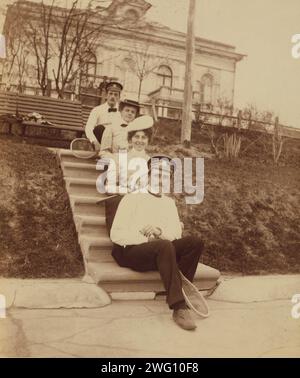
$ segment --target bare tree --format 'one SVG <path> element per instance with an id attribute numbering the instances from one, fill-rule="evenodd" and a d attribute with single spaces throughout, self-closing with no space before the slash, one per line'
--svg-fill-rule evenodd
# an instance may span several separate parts
<path id="1" fill-rule="evenodd" d="M 97 49 L 110 27 L 117 28 L 132 32 L 142 24 L 147 25 L 142 18 L 134 20 L 127 19 L 115 12 L 114 8 L 107 8 L 107 0 L 90 0 L 84 9 L 80 9 L 81 0 L 74 0 L 68 8 L 61 7 L 58 0 L 50 0 L 50 2 L 33 3 L 20 1 L 20 5 L 24 24 L 23 31 L 35 61 L 36 80 L 43 95 L 47 94 L 48 80 L 54 78 L 55 88 L 59 98 L 64 98 L 66 86 L 71 85 L 78 79 L 92 54 L 97 56 Z M 132 56 L 135 62 L 135 66 L 140 82 L 140 93 L 144 78 L 157 67 L 158 62 L 151 61 L 151 67 L 148 58 L 148 49 L 139 55 L 134 52 Z"/>
<path id="2" fill-rule="evenodd" d="M 55 86 L 59 99 L 64 97 L 66 85 L 74 83 L 75 78 L 77 78 L 91 55 L 96 53 L 96 50 L 107 27 L 128 27 L 132 29 L 136 26 L 119 16 L 107 12 L 107 8 L 100 4 L 107 5 L 107 1 L 103 0 L 90 0 L 83 10 L 80 7 L 80 0 L 74 0 L 68 9 L 60 6 L 58 0 L 51 0 L 47 4 L 43 2 L 37 3 L 16 2 L 20 8 L 20 13 L 23 23 L 20 31 L 28 42 L 29 50 L 35 60 L 35 65 L 36 81 L 41 89 L 42 95 L 47 95 L 48 79 L 54 78 Z M 20 63 L 25 67 L 24 60 Z"/>
<path id="3" fill-rule="evenodd" d="M 32 17 L 30 14 L 27 18 L 27 25 L 25 25 L 24 31 L 29 42 L 36 61 L 36 78 L 39 86 L 40 86 L 43 96 L 46 95 L 49 73 L 49 62 L 53 55 L 51 48 L 51 28 L 55 18 L 54 14 L 55 0 L 52 0 L 51 5 L 46 5 L 43 1 L 39 4 L 37 4 Z"/>
<path id="4" fill-rule="evenodd" d="M 88 61 L 91 55 L 96 55 L 97 46 L 99 45 L 104 35 L 105 28 L 112 26 L 115 27 L 117 22 L 119 27 L 123 25 L 126 20 L 121 20 L 115 16 L 106 14 L 106 8 L 102 7 L 96 8 L 92 6 L 94 2 L 93 0 L 90 1 L 85 9 L 80 9 L 80 0 L 74 0 L 70 9 L 62 9 L 59 16 L 56 21 L 55 28 L 55 49 L 58 60 L 52 72 L 54 77 L 56 90 L 59 98 L 63 98 L 66 85 L 74 82 L 75 78 L 81 75 L 83 68 Z M 97 4 L 102 2 L 97 0 Z"/>
<path id="5" fill-rule="evenodd" d="M 24 15 L 20 11 L 20 6 L 18 2 L 11 5 L 11 18 L 4 24 L 4 33 L 6 41 L 6 46 L 7 58 L 4 64 L 3 71 L 3 76 L 5 81 L 8 85 L 16 83 L 18 91 L 22 92 L 24 85 L 24 80 L 28 72 L 28 60 L 30 52 L 28 42 L 24 34 Z"/>
<path id="6" fill-rule="evenodd" d="M 91 10 L 88 8 L 84 11 L 80 11 L 78 8 L 78 0 L 74 0 L 70 9 L 63 9 L 55 26 L 55 49 L 57 52 L 58 60 L 56 65 L 52 72 L 54 77 L 56 89 L 59 98 L 63 98 L 66 84 L 72 83 L 80 69 L 92 52 L 92 45 L 94 41 L 93 35 L 97 32 L 88 32 L 88 22 L 92 14 Z"/>
<path id="7" fill-rule="evenodd" d="M 151 51 L 151 45 L 149 41 L 141 46 L 135 44 L 132 50 L 129 55 L 130 61 L 130 67 L 131 71 L 135 74 L 138 79 L 139 83 L 138 94 L 138 101 L 140 101 L 141 94 L 143 81 L 161 65 L 163 64 L 167 64 L 169 58 L 160 58 L 155 56 Z"/>

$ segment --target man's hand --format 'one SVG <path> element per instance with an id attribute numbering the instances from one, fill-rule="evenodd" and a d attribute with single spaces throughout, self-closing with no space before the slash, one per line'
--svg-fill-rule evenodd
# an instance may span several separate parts
<path id="1" fill-rule="evenodd" d="M 99 157 L 104 159 L 106 158 L 109 159 L 114 159 L 114 155 L 108 150 L 102 150 L 101 152 L 100 150 Z"/>
<path id="2" fill-rule="evenodd" d="M 148 238 L 155 237 L 153 238 L 158 238 L 160 237 L 162 232 L 160 228 L 156 227 L 154 227 L 151 225 L 147 225 L 141 230 L 140 231 L 142 234 Z"/>
<path id="3" fill-rule="evenodd" d="M 98 141 L 90 141 L 92 147 L 94 151 L 99 152 L 100 150 L 100 146 Z"/>

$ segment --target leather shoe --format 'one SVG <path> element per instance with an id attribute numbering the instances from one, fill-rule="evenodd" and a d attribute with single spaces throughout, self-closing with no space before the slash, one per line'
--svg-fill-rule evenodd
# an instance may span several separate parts
<path id="1" fill-rule="evenodd" d="M 193 330 L 197 327 L 188 309 L 178 309 L 173 311 L 173 320 L 182 328 L 186 330 Z"/>

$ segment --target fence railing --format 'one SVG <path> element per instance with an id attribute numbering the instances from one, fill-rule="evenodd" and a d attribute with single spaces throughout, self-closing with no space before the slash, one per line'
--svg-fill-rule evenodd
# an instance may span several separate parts
<path id="1" fill-rule="evenodd" d="M 66 114 L 74 114 L 74 120 L 76 117 L 76 124 L 84 128 L 91 110 L 93 106 L 84 104 L 79 101 L 63 100 L 42 96 L 34 96 L 7 91 L 0 91 L 0 115 L 5 114 L 19 114 L 24 115 L 31 112 L 37 112 L 46 117 L 45 118 L 59 126 L 65 121 L 62 112 Z M 200 125 L 211 126 L 220 126 L 226 128 L 248 129 L 262 132 L 273 133 L 275 124 L 275 120 L 269 122 L 243 117 L 241 110 L 236 114 L 230 114 L 226 108 L 223 113 L 220 111 L 210 111 L 204 110 L 206 106 L 198 105 L 194 105 L 193 114 L 194 121 L 198 122 Z M 154 101 L 151 103 L 142 103 L 141 114 L 151 114 L 156 120 L 160 118 L 165 118 L 181 122 L 182 116 L 182 107 L 159 104 Z M 295 138 L 300 138 L 300 129 L 286 126 L 278 123 L 283 136 Z M 51 106 L 51 112 L 47 111 Z"/>
<path id="2" fill-rule="evenodd" d="M 202 110 L 208 106 L 204 104 L 193 105 L 193 121 L 205 126 L 220 126 L 226 128 L 234 128 L 242 130 L 251 130 L 260 132 L 273 133 L 275 125 L 276 119 L 268 121 L 259 120 L 249 117 L 247 118 L 243 117 L 241 111 L 235 110 L 236 114 L 230 114 L 226 109 L 223 113 L 220 111 L 218 112 Z M 181 122 L 182 118 L 182 107 L 172 106 L 161 104 L 153 104 L 145 103 L 144 105 L 148 113 L 155 112 L 156 118 L 165 118 Z M 281 124 L 278 119 L 278 125 L 281 131 L 282 136 L 300 139 L 300 129 Z"/>

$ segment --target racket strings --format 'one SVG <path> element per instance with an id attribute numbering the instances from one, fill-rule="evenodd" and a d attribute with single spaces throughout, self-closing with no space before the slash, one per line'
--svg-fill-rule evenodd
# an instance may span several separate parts
<path id="1" fill-rule="evenodd" d="M 75 157 L 82 159 L 88 159 L 96 157 L 98 155 L 98 151 L 95 150 L 93 146 L 88 139 L 84 138 L 77 138 L 72 141 L 70 145 L 70 149 Z"/>
<path id="2" fill-rule="evenodd" d="M 188 306 L 199 315 L 203 317 L 208 317 L 209 315 L 209 310 L 208 305 L 205 299 L 202 294 L 197 288 L 195 285 L 193 285 L 181 272 L 182 284 L 182 291 L 185 299 Z"/>

